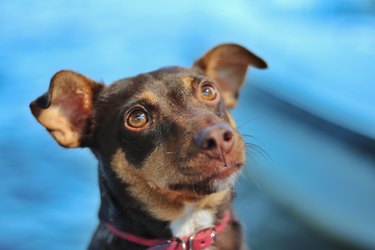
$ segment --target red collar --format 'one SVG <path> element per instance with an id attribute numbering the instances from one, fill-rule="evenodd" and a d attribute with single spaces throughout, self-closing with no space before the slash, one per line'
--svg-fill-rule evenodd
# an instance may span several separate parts
<path id="1" fill-rule="evenodd" d="M 197 231 L 192 235 L 183 237 L 182 238 L 174 237 L 170 239 L 147 239 L 128 233 L 120 231 L 112 225 L 108 223 L 106 225 L 109 231 L 118 237 L 136 244 L 148 247 L 147 249 L 150 250 L 201 250 L 206 248 L 210 246 L 214 243 L 215 236 L 224 230 L 228 223 L 230 219 L 230 212 L 229 210 L 225 212 L 223 219 L 219 223 L 214 226 L 202 228 Z"/>

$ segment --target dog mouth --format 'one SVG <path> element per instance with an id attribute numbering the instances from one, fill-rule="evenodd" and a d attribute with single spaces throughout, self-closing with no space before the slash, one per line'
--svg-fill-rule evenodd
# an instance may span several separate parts
<path id="1" fill-rule="evenodd" d="M 194 175 L 200 180 L 197 181 L 173 183 L 169 185 L 169 189 L 174 191 L 181 192 L 187 192 L 191 193 L 195 196 L 203 196 L 222 191 L 229 188 L 233 187 L 238 176 L 240 172 L 239 171 L 243 164 L 231 164 L 226 166 L 219 172 L 212 174 L 208 177 L 204 177 L 201 175 Z"/>

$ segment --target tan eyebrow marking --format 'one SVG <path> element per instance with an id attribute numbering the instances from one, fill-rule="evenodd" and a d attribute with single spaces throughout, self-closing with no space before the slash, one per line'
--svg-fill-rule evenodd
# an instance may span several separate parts
<path id="1" fill-rule="evenodd" d="M 191 76 L 184 76 L 182 79 L 183 82 L 185 87 L 189 90 L 192 88 L 192 85 L 195 80 L 195 78 Z"/>
<path id="2" fill-rule="evenodd" d="M 149 91 L 145 91 L 138 96 L 139 98 L 148 102 L 151 104 L 157 105 L 155 104 L 159 103 L 159 99 L 153 92 Z"/>

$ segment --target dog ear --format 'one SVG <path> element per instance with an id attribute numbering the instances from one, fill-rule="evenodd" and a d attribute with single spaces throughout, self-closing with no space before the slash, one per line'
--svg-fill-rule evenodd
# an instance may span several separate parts
<path id="1" fill-rule="evenodd" d="M 52 136 L 61 146 L 70 148 L 77 147 L 81 147 L 85 146 L 83 140 L 88 131 L 91 121 L 93 106 L 93 101 L 95 96 L 103 87 L 103 85 L 98 84 L 82 75 L 71 71 L 63 70 L 55 74 L 51 80 L 48 92 L 38 98 L 29 105 L 32 113 L 35 117 L 48 131 Z"/>
<path id="2" fill-rule="evenodd" d="M 223 44 L 214 48 L 209 51 L 194 63 L 193 67 L 199 69 L 204 72 L 204 74 L 218 83 L 225 103 L 228 108 L 233 108 L 236 104 L 239 95 L 239 91 L 245 78 L 248 66 L 251 65 L 261 69 L 267 68 L 267 65 L 265 61 L 242 46 L 235 44 Z"/>

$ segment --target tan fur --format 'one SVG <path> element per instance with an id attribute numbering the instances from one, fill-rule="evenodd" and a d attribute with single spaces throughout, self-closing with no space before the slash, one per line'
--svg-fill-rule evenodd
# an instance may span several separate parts
<path id="1" fill-rule="evenodd" d="M 53 137 L 58 143 L 63 145 L 66 147 L 78 147 L 80 142 L 79 139 L 79 133 L 82 131 L 77 131 L 77 129 L 71 125 L 71 123 L 62 113 L 59 107 L 51 107 L 45 110 L 34 108 L 35 115 L 38 121 L 46 127 L 50 132 Z"/>
<path id="2" fill-rule="evenodd" d="M 159 103 L 159 98 L 155 95 L 156 94 L 150 91 L 145 91 L 141 93 L 138 97 L 138 98 L 142 100 L 147 100 L 145 101 L 152 103 L 150 104 L 155 104 L 155 105 Z"/>
<path id="3" fill-rule="evenodd" d="M 234 128 L 238 127 L 236 126 L 236 122 L 235 121 L 230 113 L 231 112 L 226 111 L 226 115 L 228 116 L 229 120 L 230 123 L 233 128 Z"/>
<path id="4" fill-rule="evenodd" d="M 124 153 L 120 148 L 115 154 L 112 160 L 112 166 L 116 174 L 125 182 L 129 184 L 129 191 L 133 197 L 147 205 L 146 208 L 155 218 L 168 221 L 175 220 L 183 214 L 185 204 L 189 204 L 194 203 L 197 209 L 208 209 L 212 211 L 216 211 L 216 207 L 227 197 L 230 196 L 230 190 L 225 191 L 212 194 L 203 198 L 199 197 L 190 197 L 186 195 L 169 190 L 156 184 L 154 180 L 159 178 L 159 176 L 164 175 L 164 181 L 167 181 L 164 174 L 166 170 L 151 164 L 147 164 L 141 169 L 136 169 L 126 162 Z M 149 161 L 153 158 L 151 155 Z"/>
<path id="5" fill-rule="evenodd" d="M 226 190 L 221 192 L 214 193 L 204 198 L 198 202 L 197 202 L 195 207 L 198 209 L 207 209 L 213 211 L 215 214 L 217 211 L 217 207 L 222 204 L 222 202 L 226 200 L 227 198 L 231 196 L 231 190 L 229 189 Z"/>
<path id="6" fill-rule="evenodd" d="M 157 218 L 163 220 L 172 220 L 177 217 L 183 213 L 183 203 L 178 200 L 178 195 L 174 196 L 171 193 L 169 196 L 165 196 L 159 191 L 157 185 L 156 187 L 153 181 L 147 180 L 143 174 L 144 169 L 139 170 L 129 165 L 125 159 L 124 153 L 120 148 L 115 154 L 112 161 L 112 166 L 117 175 L 125 182 L 129 184 L 129 190 L 132 196 L 145 204 L 149 212 Z"/>
<path id="7" fill-rule="evenodd" d="M 194 77 L 190 76 L 186 76 L 182 77 L 182 80 L 186 89 L 190 90 L 192 86 L 193 80 L 194 82 Z"/>
<path id="8" fill-rule="evenodd" d="M 49 107 L 45 109 L 37 106 L 36 102 L 33 102 L 30 107 L 33 114 L 40 123 L 45 126 L 56 141 L 63 147 L 79 147 L 81 143 L 81 138 L 84 133 L 88 119 L 91 115 L 93 107 L 93 97 L 94 93 L 100 85 L 80 74 L 70 71 L 63 70 L 55 74 L 51 81 L 49 92 L 48 92 L 51 102 Z"/>

